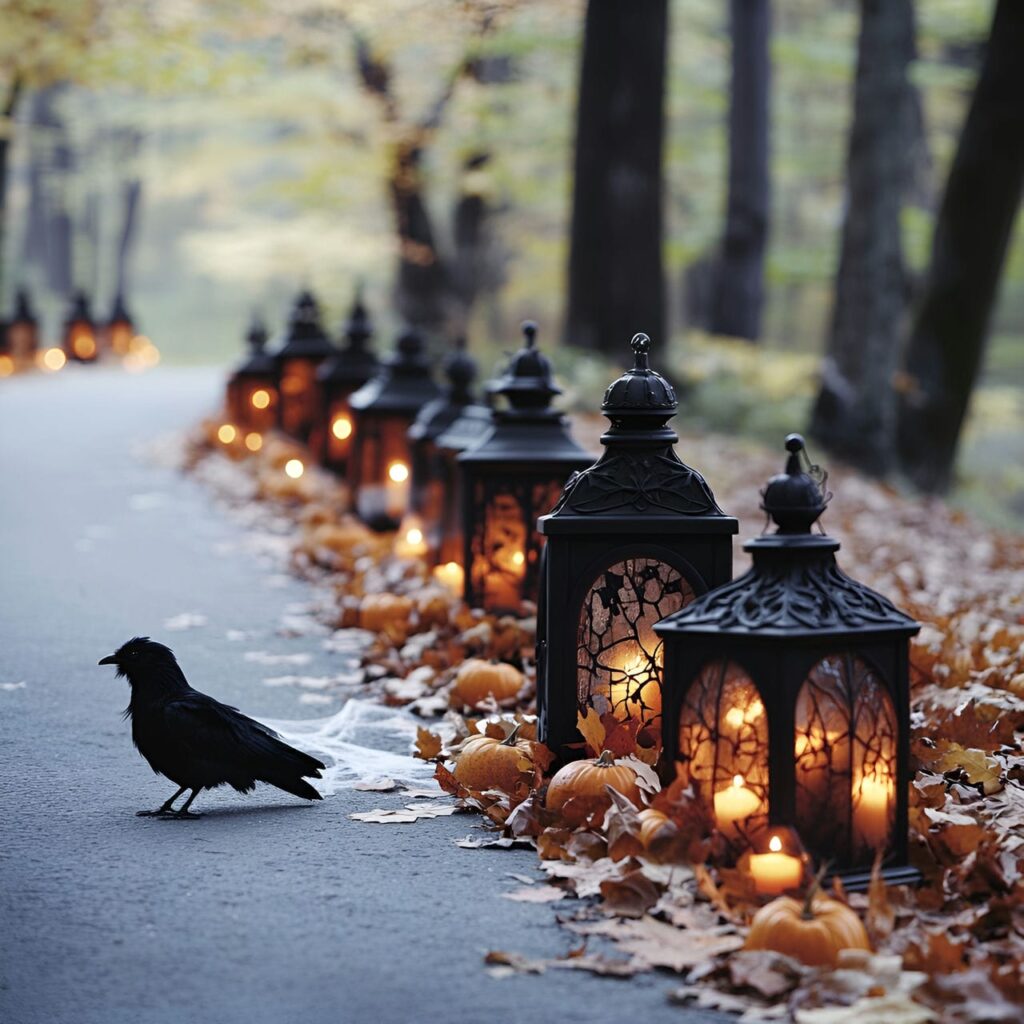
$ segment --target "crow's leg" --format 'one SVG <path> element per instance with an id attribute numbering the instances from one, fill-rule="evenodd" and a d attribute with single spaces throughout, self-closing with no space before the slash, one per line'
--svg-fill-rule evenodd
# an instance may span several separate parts
<path id="1" fill-rule="evenodd" d="M 156 810 L 152 811 L 146 810 L 136 812 L 137 816 L 164 816 L 173 813 L 172 806 L 175 801 L 188 787 L 182 785 L 174 795 Z"/>
<path id="2" fill-rule="evenodd" d="M 191 813 L 188 809 L 200 791 L 201 787 L 195 787 L 186 801 L 181 808 L 176 811 L 171 812 L 171 816 L 177 818 L 190 818 L 192 819 L 202 817 L 197 813 Z"/>

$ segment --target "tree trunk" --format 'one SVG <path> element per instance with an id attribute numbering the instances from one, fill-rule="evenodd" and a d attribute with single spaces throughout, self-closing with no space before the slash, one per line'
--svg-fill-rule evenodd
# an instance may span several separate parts
<path id="1" fill-rule="evenodd" d="M 951 168 L 935 228 L 930 266 L 906 353 L 903 382 L 898 401 L 897 450 L 901 468 L 916 485 L 929 492 L 944 492 L 950 485 L 958 440 L 970 397 L 982 360 L 988 327 L 1024 180 L 1024 5 L 1017 0 L 998 0 L 985 56 Z"/>
<path id="2" fill-rule="evenodd" d="M 7 222 L 7 185 L 10 144 L 14 134 L 14 115 L 22 88 L 21 79 L 16 77 L 9 86 L 0 113 L 0 118 L 5 123 L 0 131 L 0 303 L 4 303 L 6 281 L 5 242 Z M 0 305 L 0 321 L 2 321 L 4 307 Z"/>
<path id="3" fill-rule="evenodd" d="M 573 203 L 568 278 L 567 341 L 576 346 L 592 348 L 621 357 L 633 333 L 642 330 L 660 338 L 665 329 L 662 239 L 661 176 L 668 0 L 590 0 L 587 8 L 578 104 Z"/>
<path id="4" fill-rule="evenodd" d="M 124 212 L 116 256 L 115 279 L 115 295 L 127 298 L 129 294 L 128 273 L 129 258 L 134 240 L 137 221 L 137 212 L 141 195 L 142 183 L 138 178 L 132 178 L 123 184 L 122 193 Z"/>
<path id="5" fill-rule="evenodd" d="M 764 264 L 769 219 L 770 0 L 731 0 L 732 71 L 729 124 L 729 174 L 725 232 L 715 267 L 709 326 L 713 334 L 757 340 L 761 332 L 761 319 L 764 297 Z"/>
<path id="6" fill-rule="evenodd" d="M 914 52 L 914 20 L 911 0 L 862 0 L 853 114 L 847 161 L 847 197 L 831 329 L 823 362 L 821 386 L 812 416 L 811 433 L 834 454 L 877 476 L 890 469 L 897 403 L 892 384 L 899 362 L 906 294 L 900 219 L 902 200 L 911 180 L 907 130 L 915 112 L 907 71 Z"/>

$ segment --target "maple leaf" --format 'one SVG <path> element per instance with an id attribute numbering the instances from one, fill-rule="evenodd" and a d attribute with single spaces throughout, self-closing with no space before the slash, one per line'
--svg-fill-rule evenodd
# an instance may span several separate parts
<path id="1" fill-rule="evenodd" d="M 423 727 L 418 727 L 414 756 L 427 761 L 435 760 L 440 757 L 443 746 L 443 741 L 439 735 Z"/>
<path id="2" fill-rule="evenodd" d="M 603 898 L 603 908 L 621 917 L 632 918 L 640 918 L 658 902 L 660 895 L 660 890 L 644 873 L 640 868 L 617 879 L 606 880 L 600 884 L 600 892 Z"/>
<path id="3" fill-rule="evenodd" d="M 605 748 L 606 731 L 600 715 L 591 708 L 587 707 L 580 710 L 577 716 L 577 727 L 584 740 L 587 751 L 591 757 L 598 758 Z"/>

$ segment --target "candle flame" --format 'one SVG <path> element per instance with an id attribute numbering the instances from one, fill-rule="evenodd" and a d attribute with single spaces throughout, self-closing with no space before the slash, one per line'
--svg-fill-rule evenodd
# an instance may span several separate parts
<path id="1" fill-rule="evenodd" d="M 304 470 L 304 466 L 301 460 L 297 459 L 290 459 L 285 463 L 284 470 L 287 476 L 296 480 L 302 477 Z"/>
<path id="2" fill-rule="evenodd" d="M 782 851 L 782 844 L 781 839 L 777 836 L 772 836 L 769 842 L 769 850 L 774 853 L 778 853 Z"/>
<path id="3" fill-rule="evenodd" d="M 253 452 L 257 452 L 261 449 L 263 442 L 262 436 L 257 432 L 249 432 L 245 438 L 245 444 L 248 449 Z"/>
<path id="4" fill-rule="evenodd" d="M 223 424 L 218 428 L 217 435 L 220 442 L 226 445 L 231 444 L 235 439 L 237 434 L 236 429 L 232 424 Z"/>
<path id="5" fill-rule="evenodd" d="M 395 461 L 390 464 L 388 468 L 388 475 L 391 480 L 396 483 L 403 483 L 409 478 L 409 469 L 402 461 Z"/>
<path id="6" fill-rule="evenodd" d="M 523 565 L 525 561 L 525 556 L 523 552 L 519 551 L 515 551 L 511 557 L 512 562 L 515 566 L 519 567 Z"/>
<path id="7" fill-rule="evenodd" d="M 732 786 L 738 788 L 744 787 L 745 783 L 744 777 L 738 774 L 733 776 Z"/>
<path id="8" fill-rule="evenodd" d="M 423 534 L 420 529 L 413 527 L 406 532 L 406 540 L 411 544 L 420 544 L 423 540 Z"/>
<path id="9" fill-rule="evenodd" d="M 743 712 L 740 708 L 732 707 L 726 714 L 725 719 L 727 724 L 734 729 L 738 729 L 744 724 L 744 716 Z"/>
<path id="10" fill-rule="evenodd" d="M 266 409 L 270 403 L 270 393 L 265 389 L 260 388 L 254 391 L 251 396 L 251 403 L 254 408 L 261 410 Z"/>
<path id="11" fill-rule="evenodd" d="M 92 334 L 87 332 L 78 332 L 73 335 L 72 340 L 72 349 L 75 355 L 82 359 L 91 359 L 96 353 L 96 345 L 95 340 Z"/>
<path id="12" fill-rule="evenodd" d="M 66 357 L 63 351 L 58 348 L 48 348 L 42 355 L 42 364 L 44 369 L 55 372 L 63 368 L 66 363 Z"/>
<path id="13" fill-rule="evenodd" d="M 349 438 L 353 431 L 352 421 L 347 417 L 343 415 L 339 415 L 332 421 L 332 432 L 335 438 L 339 440 L 345 440 Z"/>

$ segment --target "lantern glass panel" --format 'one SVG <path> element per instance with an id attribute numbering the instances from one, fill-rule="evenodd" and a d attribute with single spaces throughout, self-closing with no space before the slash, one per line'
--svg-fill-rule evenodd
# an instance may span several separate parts
<path id="1" fill-rule="evenodd" d="M 832 655 L 821 660 L 812 668 L 800 690 L 795 710 L 796 820 L 798 830 L 811 850 L 828 850 L 850 864 L 870 858 L 873 849 L 888 846 L 895 821 L 895 793 L 897 730 L 894 706 L 880 678 L 863 659 L 849 655 Z"/>
<path id="2" fill-rule="evenodd" d="M 535 594 L 543 537 L 533 528 L 538 509 L 550 510 L 561 495 L 563 480 L 513 482 L 479 478 L 475 483 L 473 499 L 476 507 L 485 510 L 476 520 L 471 543 L 471 567 L 473 591 L 482 601 L 483 607 L 493 610 L 517 609 L 526 594 Z"/>
<path id="3" fill-rule="evenodd" d="M 281 370 L 281 424 L 284 431 L 294 436 L 304 436 L 312 426 L 315 417 L 316 399 L 316 382 L 315 377 L 317 362 L 300 358 L 286 359 Z"/>
<path id="4" fill-rule="evenodd" d="M 598 574 L 587 591 L 581 607 L 577 633 L 577 692 L 581 707 L 592 706 L 601 712 L 611 710 L 619 721 L 636 720 L 660 743 L 662 696 L 662 642 L 653 629 L 654 624 L 692 601 L 695 596 L 693 589 L 679 571 L 662 561 L 652 558 L 627 558 L 616 562 Z"/>
<path id="5" fill-rule="evenodd" d="M 407 440 L 408 420 L 404 418 L 364 416 L 359 419 L 360 438 L 357 447 L 359 462 L 357 473 L 361 482 L 357 494 L 357 512 L 367 523 L 386 520 L 399 521 L 408 510 L 411 484 L 410 454 Z"/>
<path id="6" fill-rule="evenodd" d="M 678 765 L 677 770 L 684 783 L 693 783 L 709 806 L 714 805 L 720 828 L 727 824 L 749 836 L 766 828 L 769 796 L 768 727 L 765 706 L 751 677 L 735 662 L 722 659 L 705 665 L 689 688 L 680 715 Z"/>

